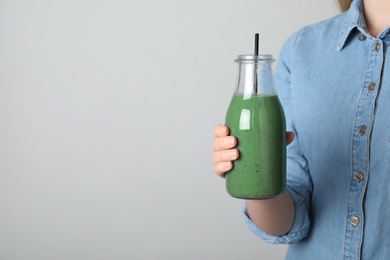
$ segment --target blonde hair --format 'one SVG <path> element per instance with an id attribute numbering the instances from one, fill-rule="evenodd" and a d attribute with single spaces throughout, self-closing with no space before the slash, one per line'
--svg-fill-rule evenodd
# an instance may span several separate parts
<path id="1" fill-rule="evenodd" d="M 338 3 L 341 10 L 343 12 L 349 9 L 350 6 L 353 0 L 338 0 Z"/>

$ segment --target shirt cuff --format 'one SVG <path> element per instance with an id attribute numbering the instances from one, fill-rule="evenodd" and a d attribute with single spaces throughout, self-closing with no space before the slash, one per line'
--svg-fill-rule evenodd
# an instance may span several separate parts
<path id="1" fill-rule="evenodd" d="M 288 244 L 297 242 L 301 240 L 306 237 L 310 227 L 308 198 L 307 199 L 291 189 L 287 188 L 294 202 L 295 212 L 295 217 L 293 225 L 289 232 L 287 234 L 280 236 L 273 236 L 266 233 L 257 227 L 250 219 L 246 208 L 246 204 L 244 204 L 243 211 L 244 218 L 247 225 L 253 233 L 267 242 L 273 244 Z"/>

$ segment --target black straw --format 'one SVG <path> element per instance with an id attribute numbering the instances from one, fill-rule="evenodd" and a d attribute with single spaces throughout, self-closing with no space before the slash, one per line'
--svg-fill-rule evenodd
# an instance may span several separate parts
<path id="1" fill-rule="evenodd" d="M 255 56 L 259 55 L 259 35 L 257 32 L 255 35 L 255 42 L 254 51 L 254 55 L 257 55 Z"/>
<path id="2" fill-rule="evenodd" d="M 258 80 L 257 76 L 258 62 L 257 57 L 259 54 L 259 34 L 257 33 L 255 34 L 255 38 L 254 55 L 255 55 L 254 60 L 254 93 L 257 94 L 258 92 Z"/>

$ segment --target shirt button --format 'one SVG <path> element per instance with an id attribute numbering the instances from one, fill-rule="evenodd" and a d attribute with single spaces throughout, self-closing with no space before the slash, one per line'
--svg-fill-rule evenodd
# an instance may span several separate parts
<path id="1" fill-rule="evenodd" d="M 361 41 L 365 40 L 366 38 L 366 36 L 362 34 L 363 35 L 360 35 L 358 39 Z"/>
<path id="2" fill-rule="evenodd" d="M 360 136 L 361 134 L 363 136 L 366 132 L 367 128 L 366 125 L 362 125 L 359 129 Z"/>
<path id="3" fill-rule="evenodd" d="M 355 228 L 359 223 L 359 218 L 355 216 L 354 215 L 351 219 L 351 223 Z"/>
<path id="4" fill-rule="evenodd" d="M 356 173 L 355 177 L 358 182 L 359 183 L 363 180 L 364 176 L 362 172 L 360 171 Z"/>
<path id="5" fill-rule="evenodd" d="M 376 43 L 375 48 L 376 51 L 379 51 L 381 47 L 381 44 L 380 43 Z"/>
<path id="6" fill-rule="evenodd" d="M 369 84 L 368 87 L 369 90 L 372 91 L 375 89 L 376 85 L 373 81 L 372 83 Z"/>

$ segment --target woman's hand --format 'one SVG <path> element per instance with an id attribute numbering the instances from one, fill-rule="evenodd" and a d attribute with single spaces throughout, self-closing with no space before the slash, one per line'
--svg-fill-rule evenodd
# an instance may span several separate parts
<path id="1" fill-rule="evenodd" d="M 229 135 L 229 127 L 222 125 L 217 125 L 214 130 L 215 138 L 212 143 L 212 158 L 214 166 L 214 172 L 219 176 L 224 178 L 226 172 L 230 171 L 233 167 L 233 161 L 239 158 L 239 151 L 235 148 L 237 144 L 237 138 Z M 294 138 L 294 132 L 286 132 L 286 145 L 290 144 Z"/>
<path id="2" fill-rule="evenodd" d="M 239 158 L 239 154 L 238 150 L 233 148 L 237 145 L 237 139 L 233 136 L 229 136 L 229 127 L 222 125 L 217 125 L 214 130 L 215 138 L 212 143 L 212 158 L 214 166 L 214 172 L 219 176 L 224 178 L 226 172 L 230 171 L 233 167 L 233 161 Z"/>

